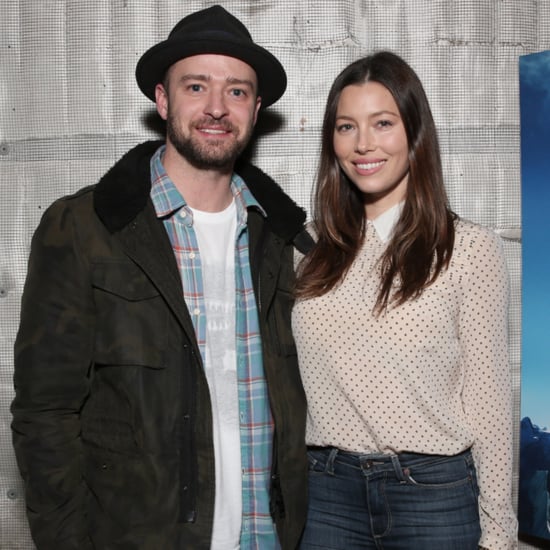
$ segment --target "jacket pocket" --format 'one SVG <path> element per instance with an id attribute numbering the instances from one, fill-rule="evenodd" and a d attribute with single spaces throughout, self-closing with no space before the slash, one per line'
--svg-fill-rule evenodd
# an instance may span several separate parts
<path id="1" fill-rule="evenodd" d="M 96 311 L 96 331 L 94 361 L 96 365 L 130 365 L 154 368 L 164 368 L 163 351 L 166 347 L 165 343 L 168 323 L 168 307 L 157 289 L 143 271 L 133 262 L 121 260 L 115 261 L 95 262 L 92 272 L 92 281 Z"/>
<path id="2" fill-rule="evenodd" d="M 116 532 L 121 537 L 132 533 L 132 526 L 143 530 L 146 525 L 152 534 L 158 530 L 162 533 L 161 525 L 174 524 L 178 506 L 178 485 L 177 481 L 179 458 L 175 450 L 166 453 L 148 454 L 139 453 L 131 454 L 114 452 L 84 445 L 84 478 L 90 490 L 89 497 L 89 515 L 92 531 L 100 540 L 112 542 Z M 136 540 L 134 545 L 101 545 L 100 548 L 153 548 Z M 157 546 L 163 548 L 175 547 L 168 545 Z"/>

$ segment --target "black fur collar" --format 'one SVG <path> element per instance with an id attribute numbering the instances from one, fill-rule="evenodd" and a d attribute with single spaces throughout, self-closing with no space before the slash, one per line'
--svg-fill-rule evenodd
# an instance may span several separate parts
<path id="1" fill-rule="evenodd" d="M 140 211 L 144 209 L 148 201 L 151 186 L 150 175 L 150 159 L 162 142 L 158 141 L 149 141 L 138 145 L 126 153 L 101 179 L 94 190 L 94 207 L 97 214 L 110 232 L 116 232 L 132 221 Z M 292 240 L 301 230 L 306 218 L 306 213 L 266 174 L 258 168 L 241 159 L 234 170 L 243 178 L 253 195 L 266 211 L 268 223 L 274 232 L 287 241 Z"/>

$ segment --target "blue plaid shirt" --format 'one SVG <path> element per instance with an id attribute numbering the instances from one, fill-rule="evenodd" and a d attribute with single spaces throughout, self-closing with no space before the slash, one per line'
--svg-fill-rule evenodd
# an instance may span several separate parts
<path id="1" fill-rule="evenodd" d="M 254 207 L 265 213 L 238 175 L 232 174 L 231 187 L 237 207 L 237 226 L 235 256 L 236 311 L 236 336 L 237 377 L 240 418 L 240 433 L 242 476 L 242 502 L 241 549 L 257 549 L 266 550 L 279 547 L 269 508 L 269 494 L 272 452 L 273 426 L 263 365 L 259 323 L 248 254 L 247 208 Z M 172 245 L 181 276 L 184 297 L 192 319 L 203 362 L 205 361 L 205 340 L 206 330 L 205 305 L 200 256 L 197 238 L 193 226 L 193 216 L 184 199 L 166 173 L 161 161 L 165 146 L 156 151 L 151 161 L 151 174 L 152 182 L 151 197 L 158 217 L 162 219 Z"/>

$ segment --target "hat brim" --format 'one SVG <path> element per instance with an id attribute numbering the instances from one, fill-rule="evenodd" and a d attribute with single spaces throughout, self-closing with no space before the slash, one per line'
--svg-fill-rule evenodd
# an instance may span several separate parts
<path id="1" fill-rule="evenodd" d="M 256 73 L 258 81 L 258 94 L 262 98 L 261 107 L 264 108 L 276 102 L 286 90 L 287 80 L 286 74 L 281 64 L 270 52 L 255 44 L 228 40 L 227 37 L 219 38 L 196 35 L 179 40 L 172 37 L 154 46 L 143 54 L 136 67 L 136 80 L 141 91 L 151 100 L 155 102 L 155 88 L 164 78 L 166 72 L 171 65 L 184 58 L 196 55 L 207 54 L 218 54 L 236 58 L 250 65 Z"/>

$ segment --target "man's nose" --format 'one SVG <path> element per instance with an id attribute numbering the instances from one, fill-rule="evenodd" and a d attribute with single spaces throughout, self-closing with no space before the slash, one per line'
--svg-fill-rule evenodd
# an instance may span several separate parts
<path id="1" fill-rule="evenodd" d="M 222 118 L 228 114 L 225 98 L 224 94 L 220 91 L 212 90 L 209 94 L 207 103 L 206 103 L 204 111 L 213 118 L 218 120 Z"/>

